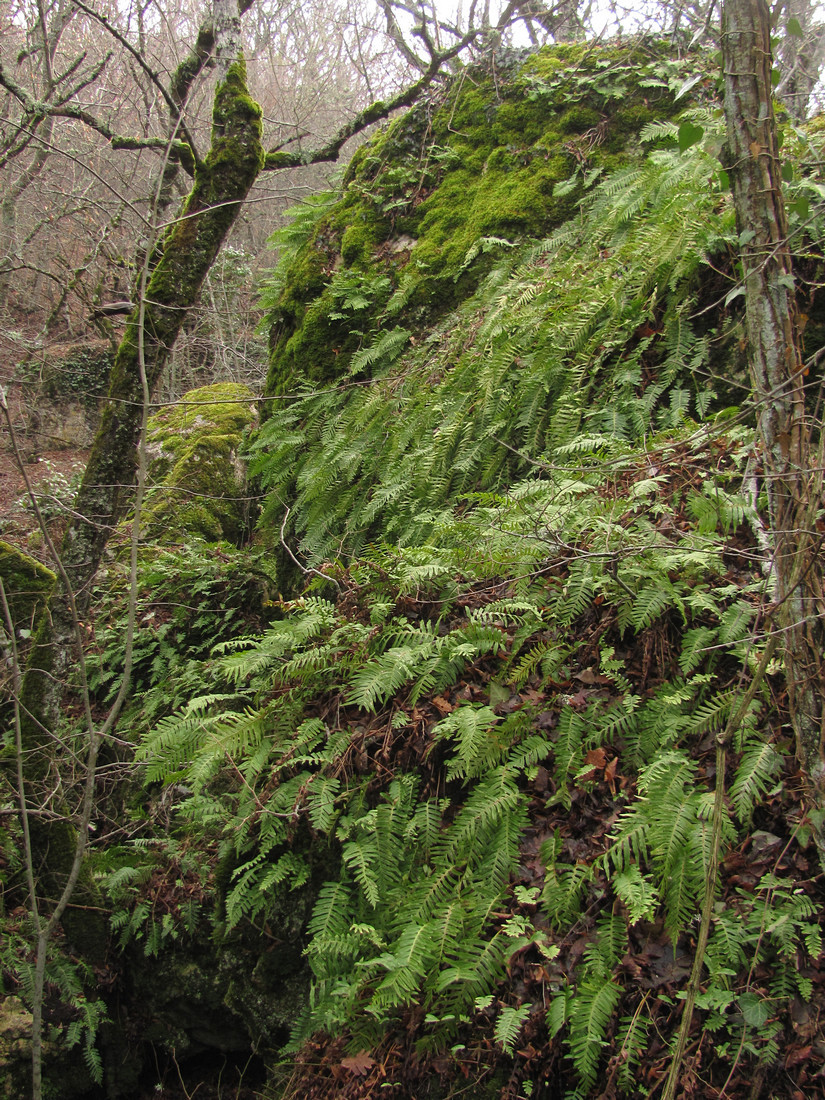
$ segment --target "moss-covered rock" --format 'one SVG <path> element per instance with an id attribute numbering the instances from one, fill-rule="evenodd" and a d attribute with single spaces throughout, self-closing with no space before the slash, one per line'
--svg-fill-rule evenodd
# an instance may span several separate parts
<path id="1" fill-rule="evenodd" d="M 239 542 L 248 527 L 248 502 L 246 492 L 246 468 L 240 456 L 242 441 L 255 419 L 254 395 L 248 387 L 233 383 L 219 383 L 188 392 L 176 405 L 161 410 L 149 422 L 147 438 L 150 459 L 149 480 L 152 487 L 144 514 L 144 526 L 147 536 L 159 542 L 177 542 L 193 536 L 209 541 Z"/>
<path id="2" fill-rule="evenodd" d="M 31 1038 L 32 1016 L 21 1000 L 13 995 L 0 999 L 0 1100 L 16 1100 L 31 1094 Z M 55 1032 L 43 1043 L 43 1100 L 71 1100 L 76 1097 L 88 1096 L 93 1083 L 84 1064 L 80 1049 L 77 1045 L 68 1050 L 59 1033 Z"/>
<path id="3" fill-rule="evenodd" d="M 272 314 L 271 360 L 266 392 L 270 395 L 287 395 L 303 382 L 325 382 L 367 369 L 376 360 L 371 351 L 390 329 L 416 340 L 439 317 L 473 292 L 501 249 L 525 238 L 545 236 L 575 213 L 585 189 L 602 173 L 638 153 L 633 141 L 647 121 L 669 118 L 685 104 L 673 99 L 686 63 L 672 60 L 663 44 L 643 43 L 632 47 L 567 45 L 548 48 L 529 56 L 517 52 L 465 72 L 418 104 L 359 151 L 348 168 L 339 204 L 321 209 L 313 232 L 279 276 L 281 292 Z M 396 355 L 406 346 L 401 339 L 391 346 Z"/>
<path id="4" fill-rule="evenodd" d="M 37 619 L 54 585 L 56 578 L 54 573 L 36 560 L 4 541 L 0 540 L 0 573 L 15 630 L 34 630 Z"/>

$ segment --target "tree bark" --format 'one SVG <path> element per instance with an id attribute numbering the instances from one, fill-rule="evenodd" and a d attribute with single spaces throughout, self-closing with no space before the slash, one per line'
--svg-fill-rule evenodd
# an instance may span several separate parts
<path id="1" fill-rule="evenodd" d="M 817 441 L 806 413 L 799 326 L 771 90 L 770 14 L 764 0 L 727 0 L 723 12 L 722 48 L 728 149 L 726 167 L 731 180 L 740 239 L 745 291 L 748 356 L 768 505 L 775 583 L 775 622 L 781 632 L 790 716 L 795 735 L 796 755 L 805 779 L 820 858 L 825 862 L 825 761 L 823 757 L 823 702 L 825 698 L 825 607 L 821 539 L 813 526 L 822 491 L 821 435 Z"/>
<path id="2" fill-rule="evenodd" d="M 135 474 L 136 448 L 144 400 L 140 369 L 141 355 L 150 392 L 154 388 L 181 327 L 220 248 L 263 164 L 260 109 L 247 93 L 245 64 L 238 56 L 232 19 L 223 19 L 234 54 L 228 56 L 216 33 L 216 48 L 223 74 L 214 96 L 211 150 L 195 172 L 194 182 L 181 214 L 166 232 L 155 251 L 145 297 L 131 312 L 113 367 L 108 397 L 73 511 L 84 518 L 71 521 L 61 548 L 62 575 L 37 635 L 20 693 L 24 748 L 29 763 L 27 781 L 40 781 L 49 771 L 67 674 L 82 642 L 78 628 L 88 610 L 91 585 L 112 530 L 122 516 Z M 57 827 L 50 827 L 44 836 L 33 838 L 33 843 L 48 854 L 47 867 L 51 891 L 59 889 L 66 875 L 68 855 L 73 846 Z"/>

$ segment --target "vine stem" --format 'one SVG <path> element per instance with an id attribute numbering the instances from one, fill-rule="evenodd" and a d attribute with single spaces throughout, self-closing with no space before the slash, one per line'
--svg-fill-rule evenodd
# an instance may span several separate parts
<path id="1" fill-rule="evenodd" d="M 725 776 L 728 744 L 742 721 L 763 680 L 777 644 L 777 635 L 773 632 L 768 638 L 765 649 L 749 686 L 736 709 L 731 715 L 724 729 L 716 736 L 716 762 L 715 793 L 712 817 L 710 854 L 707 868 L 700 926 L 693 963 L 686 990 L 685 1004 L 675 1049 L 661 1100 L 675 1100 L 679 1077 L 694 1013 L 696 996 L 699 988 L 716 897 L 716 888 L 725 800 Z"/>

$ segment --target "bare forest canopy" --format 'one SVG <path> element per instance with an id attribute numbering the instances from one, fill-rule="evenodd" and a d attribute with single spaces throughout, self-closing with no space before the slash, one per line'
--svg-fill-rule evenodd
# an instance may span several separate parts
<path id="1" fill-rule="evenodd" d="M 761 0 L 630 10 L 530 3 L 445 9 L 402 3 L 278 7 L 218 0 L 208 9 L 55 3 L 0 4 L 0 399 L 7 435 L 2 467 L 21 484 L 0 522 L 0 729 L 0 1097 L 454 1098 L 789 1098 L 825 1096 L 822 926 L 825 836 L 822 356 L 825 345 L 825 128 L 817 111 L 823 35 L 817 9 L 798 0 L 770 12 Z M 83 472 L 36 482 L 34 461 L 63 434 Z"/>

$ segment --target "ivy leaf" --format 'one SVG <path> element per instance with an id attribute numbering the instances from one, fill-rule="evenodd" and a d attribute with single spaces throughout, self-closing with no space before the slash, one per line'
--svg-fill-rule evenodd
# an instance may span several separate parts
<path id="1" fill-rule="evenodd" d="M 678 140 L 680 152 L 684 152 L 699 141 L 700 141 L 704 134 L 704 128 L 689 121 L 685 121 L 680 124 L 678 132 Z"/>
<path id="2" fill-rule="evenodd" d="M 809 202 L 807 198 L 803 196 L 793 202 L 790 206 L 790 211 L 797 215 L 801 219 L 807 219 L 809 215 Z"/>
<path id="3" fill-rule="evenodd" d="M 793 163 L 787 158 L 783 163 L 781 171 L 783 181 L 788 183 L 793 181 L 794 175 L 794 170 Z"/>
<path id="4" fill-rule="evenodd" d="M 801 25 L 799 21 L 796 17 L 789 17 L 786 25 L 787 33 L 792 36 L 801 38 L 805 36 Z"/>

